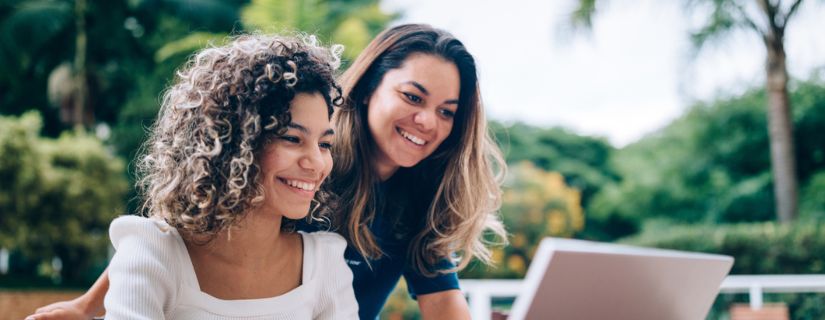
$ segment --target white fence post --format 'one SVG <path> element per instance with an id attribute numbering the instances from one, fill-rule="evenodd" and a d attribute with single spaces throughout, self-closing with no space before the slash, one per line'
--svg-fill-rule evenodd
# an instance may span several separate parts
<path id="1" fill-rule="evenodd" d="M 760 310 L 763 305 L 763 296 L 762 287 L 757 283 L 752 283 L 749 291 L 749 295 L 750 305 L 751 309 L 756 310 Z"/>
<path id="2" fill-rule="evenodd" d="M 0 248 L 0 274 L 5 274 L 8 272 L 9 268 L 9 259 L 10 255 L 8 250 L 5 248 Z"/>
<path id="3" fill-rule="evenodd" d="M 480 289 L 469 293 L 469 299 L 471 315 L 471 319 L 478 320 L 489 320 L 491 317 L 492 308 L 491 305 L 491 296 L 486 290 Z"/>

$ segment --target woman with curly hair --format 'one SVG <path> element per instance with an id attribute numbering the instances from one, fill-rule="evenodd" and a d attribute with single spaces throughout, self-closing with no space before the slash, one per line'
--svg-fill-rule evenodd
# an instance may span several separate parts
<path id="1" fill-rule="evenodd" d="M 342 258 L 346 243 L 340 235 L 328 232 L 298 233 L 287 222 L 305 218 L 315 198 L 312 219 L 324 219 L 328 212 L 318 206 L 325 194 L 319 188 L 332 169 L 331 146 L 334 132 L 330 123 L 333 105 L 340 102 L 340 91 L 332 77 L 338 63 L 337 54 L 308 41 L 278 36 L 248 35 L 238 37 L 225 46 L 208 48 L 198 53 L 177 75 L 176 82 L 165 94 L 158 118 L 144 147 L 145 154 L 138 163 L 139 191 L 144 200 L 142 208 L 149 218 L 126 216 L 117 219 L 110 225 L 110 236 L 116 251 L 108 269 L 110 286 L 105 298 L 106 318 L 154 319 L 171 318 L 204 319 L 266 318 L 291 319 L 345 319 L 357 317 L 357 306 L 351 286 L 352 274 Z"/>
<path id="2" fill-rule="evenodd" d="M 333 120 L 337 139 L 333 152 L 335 162 L 328 187 L 343 200 L 329 217 L 334 231 L 341 233 L 349 241 L 344 256 L 354 275 L 353 285 L 361 319 L 375 319 L 401 277 L 405 278 L 410 294 L 417 299 L 423 319 L 469 319 L 469 312 L 465 298 L 460 291 L 456 272 L 466 267 L 472 258 L 490 263 L 490 255 L 483 234 L 495 236 L 503 243 L 506 233 L 497 214 L 501 197 L 500 185 L 506 166 L 498 148 L 487 130 L 474 59 L 461 42 L 445 31 L 425 25 L 409 24 L 387 29 L 374 39 L 341 77 L 344 101 Z M 41 308 L 42 314 L 55 311 L 64 319 L 74 315 L 100 312 L 100 297 L 106 290 L 107 280 L 105 272 L 86 294 L 70 302 L 62 302 Z M 319 230 L 316 224 L 299 223 L 298 228 L 307 231 Z"/>

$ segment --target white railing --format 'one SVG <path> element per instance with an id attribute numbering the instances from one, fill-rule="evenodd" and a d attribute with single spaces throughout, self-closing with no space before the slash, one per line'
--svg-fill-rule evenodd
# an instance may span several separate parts
<path id="1" fill-rule="evenodd" d="M 749 293 L 749 301 L 752 309 L 761 309 L 763 302 L 763 293 L 792 293 L 815 292 L 825 292 L 825 275 L 730 275 L 720 285 L 720 294 Z M 472 319 L 479 320 L 491 319 L 491 298 L 510 298 L 515 297 L 520 293 L 522 280 L 475 280 L 465 279 L 460 281 L 462 289 L 469 299 Z"/>

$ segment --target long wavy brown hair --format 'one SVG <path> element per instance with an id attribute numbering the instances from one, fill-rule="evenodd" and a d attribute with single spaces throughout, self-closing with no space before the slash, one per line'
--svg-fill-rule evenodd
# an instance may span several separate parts
<path id="1" fill-rule="evenodd" d="M 143 156 L 137 162 L 138 190 L 143 199 L 142 214 L 165 220 L 184 234 L 197 235 L 198 239 L 212 240 L 217 233 L 234 225 L 253 207 L 261 203 L 264 195 L 260 182 L 259 156 L 266 144 L 283 133 L 290 122 L 290 102 L 298 93 L 321 93 L 328 105 L 328 116 L 332 115 L 333 105 L 341 104 L 341 91 L 334 80 L 334 73 L 339 64 L 340 49 L 320 47 L 312 37 L 291 37 L 255 34 L 234 37 L 227 45 L 209 47 L 195 54 L 177 73 L 174 83 L 164 94 L 158 117 L 142 149 Z M 317 192 L 316 203 L 325 203 L 328 193 Z M 324 210 L 315 210 L 316 219 L 328 213 Z"/>
<path id="2" fill-rule="evenodd" d="M 379 178 L 372 165 L 376 146 L 371 136 L 367 121 L 368 98 L 379 85 L 387 71 L 401 67 L 406 58 L 413 54 L 426 54 L 433 55 L 454 63 L 459 71 L 460 83 L 459 105 L 452 130 L 448 137 L 434 153 L 413 168 L 405 169 L 414 180 L 414 202 L 425 204 L 413 206 L 427 214 L 412 232 L 412 241 L 409 248 L 409 257 L 420 273 L 427 275 L 451 272 L 462 269 L 475 257 L 486 263 L 492 262 L 485 234 L 495 242 L 506 243 L 506 233 L 498 214 L 501 196 L 500 186 L 506 169 L 501 153 L 487 129 L 487 124 L 480 96 L 474 59 L 461 42 L 447 32 L 426 25 L 408 24 L 386 30 L 375 38 L 342 76 L 341 81 L 345 99 L 343 107 L 333 116 L 338 141 L 333 153 L 335 161 L 331 176 L 334 189 L 348 203 L 342 204 L 338 224 L 348 240 L 361 254 L 370 259 L 378 259 L 383 254 L 368 226 L 375 220 L 377 199 L 374 190 Z M 456 262 L 456 268 L 448 270 L 431 270 L 433 266 L 443 258 Z"/>

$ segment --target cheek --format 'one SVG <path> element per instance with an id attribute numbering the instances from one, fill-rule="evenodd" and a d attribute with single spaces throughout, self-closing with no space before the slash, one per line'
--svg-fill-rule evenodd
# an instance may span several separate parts
<path id="1" fill-rule="evenodd" d="M 261 166 L 264 175 L 270 178 L 278 172 L 283 170 L 289 167 L 290 162 L 295 162 L 293 152 L 287 149 L 280 148 L 276 147 L 272 147 L 270 152 L 268 156 L 261 160 L 265 162 Z"/>
<path id="2" fill-rule="evenodd" d="M 378 125 L 381 121 L 380 122 L 379 112 L 376 107 L 371 107 L 368 109 L 367 116 L 367 125 L 370 131 L 374 134 L 377 132 Z"/>
<path id="3" fill-rule="evenodd" d="M 445 140 L 450 135 L 452 130 L 454 126 L 454 121 L 444 121 L 442 128 L 440 131 L 440 138 L 439 136 L 440 141 L 439 144 Z"/>
<path id="4" fill-rule="evenodd" d="M 374 96 L 369 102 L 368 113 L 368 122 L 371 129 L 385 128 L 391 125 L 393 118 L 399 116 L 403 111 L 391 97 L 382 96 Z"/>
<path id="5" fill-rule="evenodd" d="M 260 172 L 261 177 L 267 179 L 271 172 L 273 172 L 274 163 L 275 159 L 270 157 L 265 157 L 261 159 L 261 162 L 259 166 L 261 171 Z"/>
<path id="6" fill-rule="evenodd" d="M 332 170 L 334 164 L 333 162 L 332 155 L 328 153 L 324 160 L 325 164 L 325 169 L 324 173 L 325 177 L 328 177 Z"/>

